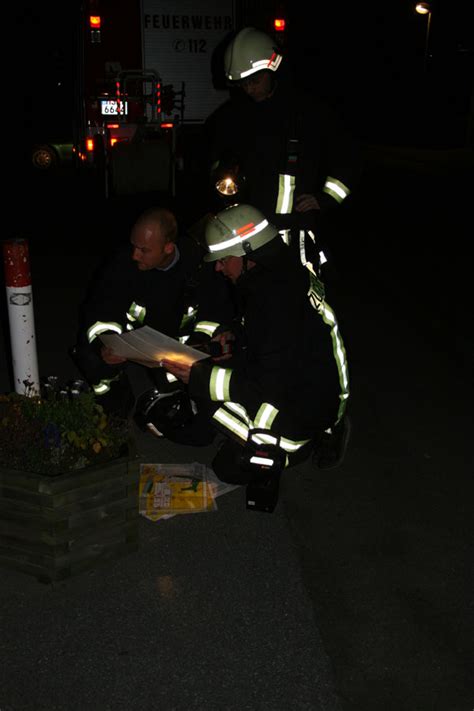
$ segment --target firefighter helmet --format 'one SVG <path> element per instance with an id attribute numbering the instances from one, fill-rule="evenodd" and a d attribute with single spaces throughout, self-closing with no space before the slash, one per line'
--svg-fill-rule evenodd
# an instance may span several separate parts
<path id="1" fill-rule="evenodd" d="M 231 81 L 238 81 L 257 72 L 264 70 L 276 71 L 281 63 L 282 57 L 274 40 L 264 33 L 251 27 L 241 30 L 230 43 L 226 49 L 224 57 L 224 66 L 226 78 Z"/>
<path id="2" fill-rule="evenodd" d="M 230 206 L 211 218 L 206 228 L 205 235 L 206 244 L 209 251 L 203 259 L 209 262 L 216 261 L 228 256 L 246 256 L 269 242 L 278 235 L 277 229 L 265 219 L 264 215 L 259 210 L 249 205 L 242 204 Z"/>
<path id="3" fill-rule="evenodd" d="M 171 433 L 189 424 L 193 417 L 193 411 L 191 402 L 186 392 L 179 388 L 169 392 L 161 392 L 155 388 L 142 394 L 137 400 L 134 417 L 135 422 L 145 432 L 147 429 L 158 436 L 170 437 Z"/>

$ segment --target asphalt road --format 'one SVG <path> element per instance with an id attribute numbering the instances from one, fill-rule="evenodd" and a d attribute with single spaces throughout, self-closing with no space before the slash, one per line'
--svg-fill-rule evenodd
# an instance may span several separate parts
<path id="1" fill-rule="evenodd" d="M 472 331 L 470 327 L 470 259 L 467 246 L 472 238 L 470 164 L 465 153 L 394 153 L 367 149 L 367 165 L 360 188 L 325 227 L 337 267 L 330 284 L 350 360 L 352 382 L 351 415 L 354 430 L 344 465 L 331 472 L 303 472 L 283 482 L 280 503 L 293 538 L 305 588 L 311 602 L 315 625 L 335 680 L 338 701 L 346 711 L 469 711 L 474 705 L 472 674 L 472 448 Z M 74 342 L 78 301 L 93 270 L 117 240 L 125 240 L 134 215 L 154 196 L 134 196 L 102 202 L 65 176 L 32 176 L 13 187 L 10 208 L 16 217 L 12 233 L 30 239 L 38 352 L 41 375 L 56 374 L 65 379 L 76 375 L 66 349 Z M 10 390 L 8 348 L 0 356 L 0 391 Z M 287 701 L 266 703 L 256 696 L 242 709 L 291 708 Z M 314 701 L 292 707 L 319 709 Z M 3 341 L 6 345 L 6 325 L 3 317 Z"/>

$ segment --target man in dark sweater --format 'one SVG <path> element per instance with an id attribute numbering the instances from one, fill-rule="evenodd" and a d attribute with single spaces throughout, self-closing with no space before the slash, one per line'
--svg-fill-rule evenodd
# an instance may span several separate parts
<path id="1" fill-rule="evenodd" d="M 178 230 L 175 216 L 166 208 L 150 208 L 140 215 L 132 229 L 130 238 L 131 248 L 120 249 L 101 270 L 92 284 L 82 307 L 78 340 L 74 353 L 75 362 L 94 391 L 104 409 L 126 415 L 131 410 L 135 397 L 149 388 L 166 385 L 166 375 L 162 369 L 150 369 L 130 362 L 114 353 L 101 342 L 100 335 L 107 333 L 122 333 L 147 325 L 171 337 L 177 337 L 185 310 L 187 296 L 195 278 L 200 258 L 199 248 L 189 239 L 178 239 Z"/>

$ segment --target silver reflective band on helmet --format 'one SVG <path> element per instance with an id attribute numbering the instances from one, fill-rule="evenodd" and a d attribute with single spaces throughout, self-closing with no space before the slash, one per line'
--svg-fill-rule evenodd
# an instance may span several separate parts
<path id="1" fill-rule="evenodd" d="M 268 59 L 251 62 L 252 68 L 246 71 L 241 72 L 239 76 L 233 77 L 229 72 L 228 77 L 231 80 L 235 80 L 242 79 L 255 73 L 267 69 L 273 71 L 277 70 L 282 60 L 282 56 L 274 52 L 272 56 Z"/>
<path id="2" fill-rule="evenodd" d="M 215 215 L 208 221 L 205 232 L 205 239 L 208 251 L 204 257 L 204 261 L 215 262 L 231 256 L 242 257 L 256 251 L 278 236 L 278 232 L 275 226 L 268 222 L 263 213 L 253 206 L 246 204 L 236 204 L 226 208 Z"/>
<path id="3" fill-rule="evenodd" d="M 233 237 L 227 240 L 214 245 L 208 245 L 209 252 L 216 253 L 238 244 L 242 243 L 243 240 L 249 240 L 254 236 L 269 226 L 268 220 L 264 220 L 256 226 L 254 223 L 249 223 L 238 230 L 234 229 L 232 231 Z"/>
<path id="4" fill-rule="evenodd" d="M 112 331 L 120 335 L 123 330 L 120 324 L 113 322 L 102 322 L 98 321 L 92 326 L 87 330 L 87 337 L 90 344 L 100 334 L 108 331 Z"/>
<path id="5" fill-rule="evenodd" d="M 229 44 L 224 54 L 224 71 L 227 78 L 231 81 L 238 81 L 258 72 L 266 71 L 276 72 L 283 58 L 274 39 L 254 27 L 244 27 Z"/>

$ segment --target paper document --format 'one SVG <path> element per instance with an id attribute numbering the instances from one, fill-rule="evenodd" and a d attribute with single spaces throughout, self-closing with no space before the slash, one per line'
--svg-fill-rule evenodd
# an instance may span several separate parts
<path id="1" fill-rule="evenodd" d="M 140 464 L 139 494 L 139 513 L 153 522 L 170 518 L 177 514 L 201 513 L 215 511 L 217 507 L 216 498 L 239 487 L 221 482 L 216 476 L 213 471 L 202 464 L 196 462 L 179 464 Z"/>
<path id="2" fill-rule="evenodd" d="M 103 334 L 99 336 L 104 345 L 112 349 L 115 354 L 149 367 L 159 367 L 164 359 L 181 363 L 192 364 L 197 361 L 210 356 L 197 350 L 147 326 L 146 326 L 121 334 Z"/>

